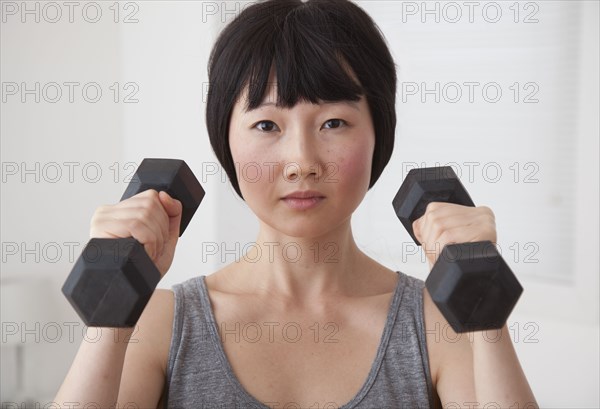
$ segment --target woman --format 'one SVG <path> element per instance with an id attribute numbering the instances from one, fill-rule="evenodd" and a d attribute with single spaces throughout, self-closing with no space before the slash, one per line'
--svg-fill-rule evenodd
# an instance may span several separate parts
<path id="1" fill-rule="evenodd" d="M 537 407 L 505 327 L 487 338 L 480 332 L 461 336 L 455 335 L 430 298 L 421 280 L 390 270 L 362 252 L 354 242 L 350 218 L 389 161 L 394 146 L 396 74 L 394 61 L 377 26 L 363 10 L 347 0 L 274 0 L 251 5 L 224 29 L 214 46 L 209 63 L 210 88 L 206 120 L 211 143 L 234 188 L 258 218 L 260 226 L 255 245 L 237 261 L 208 276 L 193 278 L 168 290 L 156 290 L 135 329 L 104 332 L 100 342 L 83 343 L 56 400 L 62 402 L 97 402 L 103 407 L 117 402 L 118 406 L 190 408 L 218 407 L 343 408 L 454 407 Z M 133 237 L 141 241 L 163 275 L 170 267 L 177 242 L 181 205 L 163 192 L 147 191 L 117 204 L 98 208 L 91 223 L 91 237 Z M 426 249 L 442 248 L 447 242 L 496 241 L 494 216 L 490 208 L 431 203 L 424 216 L 414 223 L 415 234 Z M 431 266 L 439 253 L 427 252 Z"/>

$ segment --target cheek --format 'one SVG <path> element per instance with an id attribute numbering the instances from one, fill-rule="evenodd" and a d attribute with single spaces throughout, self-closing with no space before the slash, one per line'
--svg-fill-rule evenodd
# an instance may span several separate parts
<path id="1" fill-rule="evenodd" d="M 364 186 L 367 190 L 370 179 L 371 173 L 373 149 L 365 149 L 364 146 L 357 146 L 346 151 L 344 156 L 337 161 L 336 160 L 338 177 L 332 177 L 341 181 L 345 187 L 356 189 L 357 186 Z"/>
<path id="2" fill-rule="evenodd" d="M 237 180 L 243 195 L 246 199 L 255 196 L 262 196 L 270 181 L 272 182 L 274 178 L 274 170 L 271 164 L 275 159 L 266 156 L 264 150 L 254 150 L 251 146 L 246 146 L 238 151 L 235 147 L 231 147 L 232 158 L 233 158 Z"/>

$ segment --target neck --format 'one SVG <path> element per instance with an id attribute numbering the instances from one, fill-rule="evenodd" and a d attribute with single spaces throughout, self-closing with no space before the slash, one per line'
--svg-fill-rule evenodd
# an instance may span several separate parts
<path id="1" fill-rule="evenodd" d="M 293 304 L 304 304 L 326 299 L 332 296 L 342 296 L 352 294 L 364 273 L 363 268 L 367 257 L 357 246 L 354 240 L 349 220 L 325 235 L 311 238 L 286 236 L 262 223 L 256 242 L 257 246 L 250 248 L 240 260 L 245 265 L 242 270 L 246 272 L 246 281 L 255 291 L 287 300 L 293 300 Z"/>

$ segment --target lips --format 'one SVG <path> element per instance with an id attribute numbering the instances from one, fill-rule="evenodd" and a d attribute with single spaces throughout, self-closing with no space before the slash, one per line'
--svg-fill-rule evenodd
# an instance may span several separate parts
<path id="1" fill-rule="evenodd" d="M 325 196 L 319 192 L 315 191 L 308 190 L 306 191 L 297 191 L 289 194 L 282 199 L 301 199 L 318 198 L 322 198 Z"/>
<path id="2" fill-rule="evenodd" d="M 306 210 L 316 206 L 318 204 L 325 198 L 320 192 L 307 190 L 308 191 L 298 191 L 291 193 L 281 199 L 287 204 L 287 205 L 294 209 L 299 210 Z"/>

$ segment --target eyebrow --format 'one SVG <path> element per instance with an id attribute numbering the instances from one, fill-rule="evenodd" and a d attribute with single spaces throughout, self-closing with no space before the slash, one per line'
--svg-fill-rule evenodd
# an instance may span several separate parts
<path id="1" fill-rule="evenodd" d="M 342 100 L 344 101 L 331 101 L 323 102 L 323 104 L 328 105 L 335 105 L 342 104 L 347 105 L 354 109 L 355 109 L 360 112 L 358 101 Z M 259 105 L 259 106 L 252 110 L 245 110 L 245 112 L 247 112 L 257 110 L 266 106 L 273 106 L 277 107 L 275 102 L 267 101 L 269 102 L 264 102 Z"/>

